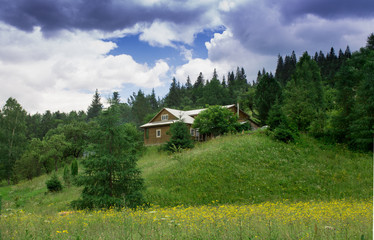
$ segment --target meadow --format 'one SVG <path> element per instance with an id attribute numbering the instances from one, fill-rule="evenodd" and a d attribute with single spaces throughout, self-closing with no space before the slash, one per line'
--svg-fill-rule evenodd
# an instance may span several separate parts
<path id="1" fill-rule="evenodd" d="M 233 135 L 214 139 L 206 143 L 198 144 L 194 149 L 175 154 L 168 154 L 155 147 L 148 147 L 138 163 L 145 180 L 146 190 L 144 194 L 151 207 L 133 210 L 127 209 L 118 210 L 76 211 L 68 205 L 73 200 L 79 198 L 80 188 L 73 186 L 66 186 L 61 193 L 47 193 L 45 181 L 50 177 L 46 175 L 11 186 L 0 186 L 0 193 L 2 197 L 2 214 L 0 218 L 0 239 L 373 239 L 373 165 L 372 154 L 353 152 L 342 146 L 324 144 L 306 136 L 301 136 L 297 143 L 289 144 L 274 141 L 263 133 L 247 135 Z M 58 173 L 62 177 L 62 171 Z"/>
<path id="2" fill-rule="evenodd" d="M 280 202 L 265 202 L 260 204 L 246 205 L 221 205 L 214 202 L 210 205 L 195 207 L 178 206 L 161 208 L 154 206 L 150 208 L 134 210 L 125 209 L 118 211 L 114 209 L 93 211 L 74 211 L 62 212 L 50 215 L 28 213 L 21 210 L 5 211 L 1 218 L 2 235 L 3 239 L 372 239 L 372 201 L 331 201 L 329 202 L 300 202 L 296 203 Z"/>

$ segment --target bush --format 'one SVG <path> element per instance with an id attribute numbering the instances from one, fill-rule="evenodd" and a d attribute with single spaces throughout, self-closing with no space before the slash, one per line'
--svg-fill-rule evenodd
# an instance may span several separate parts
<path id="1" fill-rule="evenodd" d="M 296 133 L 293 131 L 288 127 L 283 124 L 282 124 L 275 128 L 273 132 L 274 135 L 273 135 L 275 139 L 288 143 L 290 142 L 294 142 L 295 141 Z"/>
<path id="2" fill-rule="evenodd" d="M 58 178 L 56 174 L 54 173 L 51 178 L 52 179 L 47 180 L 46 182 L 47 188 L 49 192 L 57 192 L 62 190 L 62 185 Z"/>
<path id="3" fill-rule="evenodd" d="M 71 165 L 71 175 L 73 176 L 77 176 L 78 174 L 78 165 L 77 160 L 75 157 Z"/>
<path id="4" fill-rule="evenodd" d="M 65 185 L 69 186 L 71 181 L 71 175 L 69 169 L 67 165 L 65 165 L 63 175 L 63 179 L 65 183 Z"/>
<path id="5" fill-rule="evenodd" d="M 180 152 L 182 148 L 183 149 L 188 148 L 193 148 L 193 141 L 188 129 L 187 125 L 183 122 L 182 121 L 178 121 L 170 125 L 170 129 L 168 133 L 169 134 L 171 135 L 170 141 L 166 142 L 165 148 L 167 151 L 176 152 Z"/>

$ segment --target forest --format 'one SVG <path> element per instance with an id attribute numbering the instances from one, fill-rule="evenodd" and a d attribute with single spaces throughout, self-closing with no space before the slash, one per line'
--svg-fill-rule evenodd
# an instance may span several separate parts
<path id="1" fill-rule="evenodd" d="M 121 102 L 119 92 L 113 92 L 112 97 L 106 100 L 110 106 L 115 105 L 118 110 L 118 117 L 121 124 L 130 123 L 140 132 L 139 126 L 148 121 L 161 109 L 165 107 L 187 110 L 205 107 L 209 105 L 224 105 L 239 103 L 241 108 L 250 115 L 252 119 L 261 125 L 267 125 L 275 132 L 282 135 L 305 133 L 322 140 L 327 144 L 343 144 L 356 151 L 372 151 L 374 127 L 374 33 L 368 37 L 366 46 L 352 54 L 348 46 L 344 52 L 340 49 L 337 54 L 332 46 L 329 53 L 317 52 L 312 56 L 305 52 L 298 60 L 294 52 L 286 56 L 278 56 L 276 69 L 274 74 L 263 69 L 258 71 L 257 80 L 248 82 L 244 68 L 239 67 L 220 78 L 214 70 L 211 77 L 203 76 L 202 72 L 194 82 L 188 77 L 184 85 L 173 77 L 168 93 L 163 98 L 157 97 L 154 90 L 148 96 L 140 89 L 129 97 L 127 103 Z M 97 119 L 105 108 L 98 89 L 96 90 L 87 111 L 55 112 L 47 111 L 43 113 L 28 114 L 14 98 L 10 97 L 3 106 L 0 112 L 0 182 L 4 181 L 9 185 L 24 179 L 31 179 L 44 173 L 50 173 L 84 155 L 87 144 L 91 141 L 92 133 L 98 126 Z M 140 133 L 138 139 L 142 141 Z"/>

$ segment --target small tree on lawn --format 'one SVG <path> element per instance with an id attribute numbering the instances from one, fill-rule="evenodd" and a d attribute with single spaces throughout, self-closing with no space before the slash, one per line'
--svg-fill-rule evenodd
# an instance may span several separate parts
<path id="1" fill-rule="evenodd" d="M 141 191 L 143 188 L 143 180 L 140 175 L 140 171 L 137 169 L 136 165 L 139 153 L 142 146 L 141 135 L 134 125 L 128 124 L 120 124 L 120 119 L 117 105 L 113 105 L 102 113 L 98 118 L 98 126 L 92 130 L 90 138 L 91 144 L 88 149 L 89 156 L 83 159 L 84 173 L 77 177 L 77 184 L 84 186 L 80 200 L 73 201 L 72 205 L 77 208 L 108 208 L 112 206 L 119 207 L 135 207 L 143 203 Z"/>
<path id="2" fill-rule="evenodd" d="M 212 106 L 201 112 L 194 120 L 193 128 L 197 128 L 201 134 L 206 134 L 216 136 L 230 132 L 235 132 L 237 128 L 238 122 L 238 117 L 232 112 L 228 109 L 220 106 Z"/>
<path id="3" fill-rule="evenodd" d="M 171 137 L 170 142 L 169 140 L 166 144 L 166 149 L 173 152 L 177 150 L 178 149 L 192 148 L 193 146 L 193 141 L 189 132 L 189 130 L 186 124 L 182 121 L 178 121 L 170 125 L 170 129 L 168 133 Z"/>

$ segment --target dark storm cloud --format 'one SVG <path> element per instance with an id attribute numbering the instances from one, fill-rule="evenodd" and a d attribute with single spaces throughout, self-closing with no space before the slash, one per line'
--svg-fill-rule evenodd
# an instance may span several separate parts
<path id="1" fill-rule="evenodd" d="M 57 0 L 53 1 L 49 0 L 0 0 L 1 7 L 0 10 L 0 20 L 23 30 L 30 31 L 35 26 L 41 26 L 43 31 L 53 31 L 63 29 L 77 29 L 90 30 L 95 29 L 107 31 L 117 30 L 132 26 L 138 22 L 150 22 L 156 19 L 171 21 L 177 23 L 189 22 L 194 19 L 198 19 L 203 10 L 195 9 L 184 10 L 183 8 L 174 9 L 167 6 L 158 4 L 151 7 L 148 7 L 137 4 L 133 1 L 94 0 Z"/>
<path id="2" fill-rule="evenodd" d="M 308 49 L 312 55 L 316 51 L 329 49 L 331 46 L 345 48 L 348 43 L 342 36 L 352 36 L 362 34 L 362 27 L 354 23 L 366 18 L 369 19 L 374 19 L 374 0 L 368 0 L 349 1 L 335 0 L 266 0 L 264 1 L 251 1 L 231 12 L 225 13 L 223 17 L 225 24 L 230 28 L 234 35 L 245 47 L 254 52 L 267 55 L 288 54 L 294 49 L 298 54 Z"/>
<path id="3" fill-rule="evenodd" d="M 288 20 L 292 20 L 306 14 L 312 14 L 324 18 L 328 19 L 347 18 L 369 18 L 374 17 L 374 0 L 305 0 L 269 0 L 269 5 L 275 5 L 279 6 L 284 19 Z"/>

